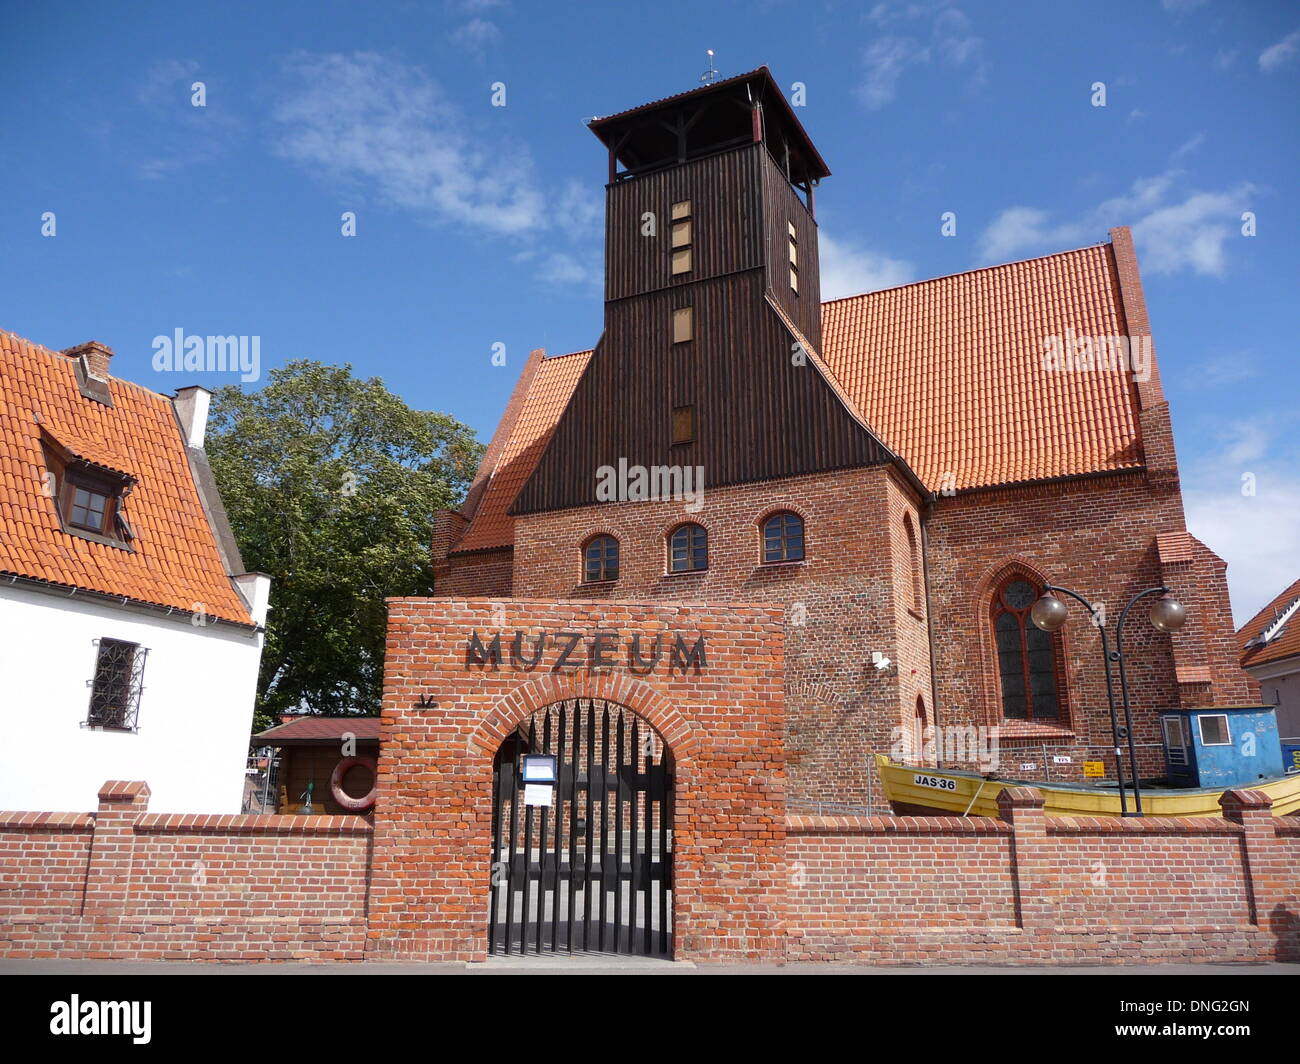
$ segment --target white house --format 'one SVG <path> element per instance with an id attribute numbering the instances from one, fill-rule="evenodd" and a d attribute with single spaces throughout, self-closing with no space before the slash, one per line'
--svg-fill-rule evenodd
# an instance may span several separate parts
<path id="1" fill-rule="evenodd" d="M 239 813 L 270 586 L 269 576 L 245 572 L 202 447 L 210 393 L 200 388 L 182 388 L 174 399 L 108 375 L 111 350 L 96 341 L 58 353 L 0 330 L 0 810 L 91 811 L 101 784 L 108 779 L 146 780 L 151 789 L 151 812 Z"/>

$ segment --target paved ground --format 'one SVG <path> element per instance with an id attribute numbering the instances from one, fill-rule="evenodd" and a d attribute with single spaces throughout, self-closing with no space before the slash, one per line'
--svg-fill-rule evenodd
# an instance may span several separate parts
<path id="1" fill-rule="evenodd" d="M 1300 965 L 1276 963 L 1253 965 L 1148 965 L 1054 967 L 1050 966 L 951 966 L 918 967 L 796 964 L 788 965 L 697 965 L 652 959 L 607 957 L 554 960 L 546 958 L 500 958 L 477 964 L 394 964 L 372 963 L 336 964 L 231 964 L 172 962 L 40 961 L 0 960 L 0 974 L 29 975 L 393 975 L 430 975 L 449 974 L 490 975 L 523 974 L 571 975 L 607 974 L 612 975 L 787 975 L 791 974 L 890 975 L 1141 975 L 1145 976 L 1300 975 Z"/>

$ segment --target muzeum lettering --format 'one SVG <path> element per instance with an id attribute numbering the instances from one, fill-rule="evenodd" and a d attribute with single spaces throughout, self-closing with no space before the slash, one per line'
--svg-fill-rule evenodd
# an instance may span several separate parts
<path id="1" fill-rule="evenodd" d="M 656 668 L 667 654 L 669 668 L 683 669 L 708 667 L 706 641 L 704 635 L 695 635 L 691 644 L 681 633 L 659 632 L 652 635 L 636 633 L 626 637 L 617 630 L 599 630 L 589 633 L 570 631 L 528 634 L 521 630 L 480 634 L 474 629 L 467 643 L 466 655 L 468 665 L 499 666 L 506 663 L 517 669 L 530 670 L 541 667 L 556 671 L 566 667 L 613 668 L 624 665 L 634 672 L 649 672 Z"/>

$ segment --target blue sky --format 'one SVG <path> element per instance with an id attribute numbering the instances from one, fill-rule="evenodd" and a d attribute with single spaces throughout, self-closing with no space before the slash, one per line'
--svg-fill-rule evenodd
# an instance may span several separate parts
<path id="1" fill-rule="evenodd" d="M 1109 225 L 1133 225 L 1164 384 L 1173 408 L 1190 528 L 1226 558 L 1239 622 L 1300 574 L 1300 449 L 1297 425 L 1300 246 L 1300 4 L 1262 0 L 947 3 L 685 2 L 575 4 L 488 0 L 413 3 L 41 4 L 0 1 L 0 327 L 58 349 L 95 337 L 115 347 L 114 373 L 164 392 L 188 383 L 229 384 L 231 375 L 157 373 L 152 338 L 174 333 L 260 336 L 263 370 L 298 356 L 352 364 L 418 406 L 452 412 L 488 437 L 529 348 L 559 353 L 593 345 L 601 326 L 600 275 L 605 154 L 582 121 L 696 86 L 710 47 L 723 76 L 767 63 L 783 87 L 806 86 L 802 119 L 834 173 L 817 192 L 826 298 L 1104 241 Z M 957 212 L 957 235 L 940 236 L 942 212 Z M 340 235 L 342 212 L 356 212 L 356 237 Z M 1255 212 L 1257 235 L 1241 234 L 1244 211 Z M 205 85 L 206 107 L 192 106 L 192 83 Z M 492 366 L 493 344 L 505 344 L 507 366 Z M 505 83 L 505 107 L 492 106 L 493 83 Z M 55 235 L 41 235 L 45 213 L 53 212 Z"/>

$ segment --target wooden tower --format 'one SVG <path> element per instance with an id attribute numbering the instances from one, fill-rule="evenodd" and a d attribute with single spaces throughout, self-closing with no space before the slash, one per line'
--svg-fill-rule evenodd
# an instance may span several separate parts
<path id="1" fill-rule="evenodd" d="M 530 480 L 517 496 L 512 512 L 519 514 L 595 504 L 596 469 L 625 460 L 631 465 L 701 467 L 710 487 L 831 469 L 885 463 L 894 457 L 846 405 L 820 368 L 821 316 L 814 187 L 829 171 L 769 72 L 764 68 L 591 122 L 589 127 L 608 149 L 604 331 L 587 369 Z"/>

